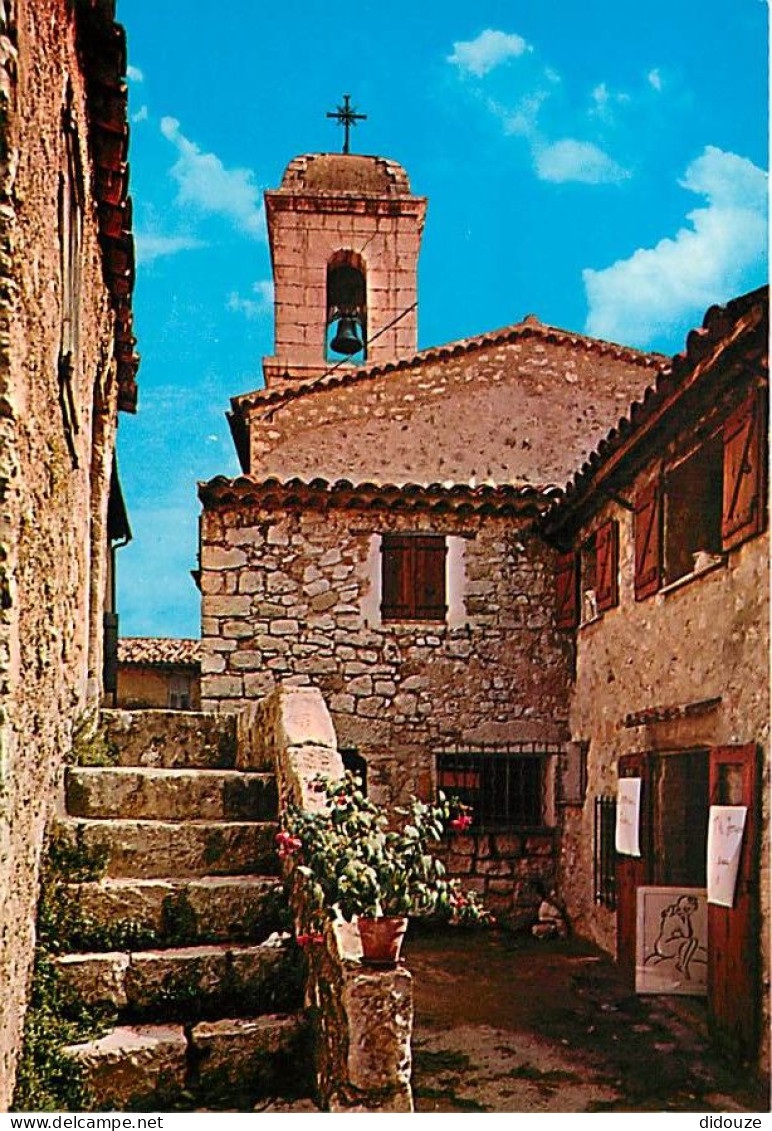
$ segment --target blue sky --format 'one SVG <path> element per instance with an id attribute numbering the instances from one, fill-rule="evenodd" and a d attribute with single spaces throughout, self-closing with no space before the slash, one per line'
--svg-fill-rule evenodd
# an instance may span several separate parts
<path id="1" fill-rule="evenodd" d="M 122 635 L 199 635 L 199 595 L 190 577 L 197 550 L 197 480 L 239 472 L 224 414 L 230 396 L 261 386 L 261 357 L 272 352 L 270 265 L 262 205 L 262 190 L 277 186 L 287 162 L 299 153 L 340 149 L 340 129 L 325 117 L 347 91 L 368 120 L 352 132 L 352 150 L 394 157 L 406 167 L 414 191 L 430 198 L 419 272 L 419 344 L 421 348 L 518 321 L 531 311 L 544 321 L 644 348 L 675 352 L 708 307 L 766 280 L 767 7 L 763 0 L 650 0 L 643 6 L 608 0 L 541 0 L 537 2 L 362 2 L 341 12 L 310 0 L 287 0 L 280 6 L 236 0 L 214 7 L 199 0 L 118 0 L 118 16 L 127 28 L 130 66 L 131 175 L 138 260 L 135 314 L 141 360 L 139 414 L 120 418 L 118 457 L 135 540 L 119 555 L 119 603 Z"/>

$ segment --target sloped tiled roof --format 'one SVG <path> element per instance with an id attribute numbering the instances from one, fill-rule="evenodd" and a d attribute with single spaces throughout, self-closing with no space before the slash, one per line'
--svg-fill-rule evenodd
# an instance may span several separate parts
<path id="1" fill-rule="evenodd" d="M 536 338 L 545 342 L 572 346 L 578 349 L 657 371 L 668 367 L 669 359 L 663 355 L 634 349 L 544 324 L 532 315 L 528 315 L 521 322 L 482 334 L 420 351 L 406 358 L 356 369 L 341 366 L 320 377 L 285 385 L 275 389 L 264 389 L 231 398 L 232 413 L 239 416 L 253 407 L 277 404 L 319 391 L 340 387 L 348 387 L 394 372 L 418 367 L 427 363 L 458 357 L 479 349 L 511 343 L 519 339 Z"/>
<path id="2" fill-rule="evenodd" d="M 200 641 L 196 639 L 180 638 L 129 637 L 118 639 L 118 660 L 120 664 L 132 666 L 198 666 L 200 662 Z"/>
<path id="3" fill-rule="evenodd" d="M 335 508 L 370 510 L 453 512 L 457 513 L 538 514 L 560 494 L 560 489 L 552 485 L 537 487 L 527 484 L 463 483 L 397 484 L 353 483 L 344 479 L 332 482 L 319 478 L 308 481 L 297 478 L 282 481 L 276 478 L 260 480 L 245 476 L 232 479 L 220 476 L 199 485 L 199 497 L 207 509 L 234 504 L 258 504 L 266 508 L 284 509 L 293 505 L 318 509 Z"/>
<path id="4" fill-rule="evenodd" d="M 737 345 L 747 346 L 749 335 L 755 334 L 758 360 L 767 368 L 768 322 L 768 286 L 764 286 L 722 305 L 714 305 L 707 310 L 701 327 L 689 332 L 684 351 L 674 356 L 670 365 L 660 371 L 654 383 L 646 388 L 641 398 L 632 403 L 626 416 L 622 417 L 600 442 L 588 459 L 566 485 L 565 490 L 550 509 L 550 519 L 560 520 L 561 516 L 572 510 L 591 490 L 598 480 L 616 466 L 686 391 Z"/>

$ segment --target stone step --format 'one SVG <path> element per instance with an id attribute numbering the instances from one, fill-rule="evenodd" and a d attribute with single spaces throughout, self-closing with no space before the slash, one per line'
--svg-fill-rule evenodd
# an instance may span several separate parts
<path id="1" fill-rule="evenodd" d="M 260 1017 L 255 1019 L 230 1019 L 197 1024 L 189 1033 L 194 1067 L 193 1092 L 211 1106 L 230 1106 L 239 1098 L 245 1105 L 265 1096 L 304 1097 L 312 1093 L 313 1081 L 312 1031 L 307 1019 L 301 1013 Z"/>
<path id="2" fill-rule="evenodd" d="M 97 1108 L 116 1111 L 137 1110 L 181 1110 L 181 1101 L 192 1110 L 202 1105 L 249 1111 L 259 1097 L 299 1097 L 310 1094 L 310 1032 L 308 1022 L 302 1014 L 203 1022 L 188 1029 L 178 1026 L 123 1026 L 112 1029 L 100 1039 L 68 1047 L 64 1053 L 81 1063 Z"/>
<path id="3" fill-rule="evenodd" d="M 109 747 L 115 754 L 118 765 L 164 768 L 232 768 L 236 765 L 236 716 L 209 712 L 176 711 L 151 709 L 131 711 L 105 708 L 100 715 Z"/>
<path id="4" fill-rule="evenodd" d="M 169 1111 L 186 1091 L 188 1072 L 188 1040 L 182 1026 L 122 1026 L 111 1029 L 99 1039 L 67 1047 L 62 1051 L 80 1064 L 97 1109 L 110 1111 L 139 1110 Z"/>
<path id="5" fill-rule="evenodd" d="M 303 996 L 304 962 L 296 945 L 279 945 L 236 946 L 225 944 L 126 952 L 71 954 L 60 957 L 57 962 L 61 974 L 80 1000 L 122 1018 L 137 1021 L 181 1021 L 258 1015 L 270 1012 L 284 1012 L 301 1007 Z"/>
<path id="6" fill-rule="evenodd" d="M 82 939 L 78 946 L 102 948 L 115 945 L 114 939 L 129 932 L 141 936 L 152 936 L 158 945 L 179 945 L 209 942 L 260 942 L 273 932 L 284 929 L 290 920 L 281 881 L 271 876 L 207 876 L 186 879 L 172 878 L 135 879 L 115 878 L 70 885 L 70 890 L 77 903 Z"/>
<path id="7" fill-rule="evenodd" d="M 165 821 L 250 819 L 255 820 L 276 818 L 278 802 L 275 777 L 271 774 L 231 770 L 138 768 L 134 767 L 70 767 L 66 771 L 65 783 L 67 810 L 70 815 L 91 818 L 121 818 L 156 819 Z"/>
<path id="8" fill-rule="evenodd" d="M 98 862 L 103 858 L 106 876 L 114 877 L 154 878 L 167 876 L 172 869 L 177 877 L 215 875 L 274 874 L 278 871 L 274 840 L 277 829 L 276 822 L 220 821 L 189 821 L 180 823 L 145 820 L 92 819 L 70 817 L 58 822 L 59 833 L 69 837 Z"/>

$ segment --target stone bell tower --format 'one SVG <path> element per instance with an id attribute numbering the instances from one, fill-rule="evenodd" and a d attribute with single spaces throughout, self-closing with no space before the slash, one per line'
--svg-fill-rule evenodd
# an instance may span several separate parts
<path id="1" fill-rule="evenodd" d="M 310 379 L 346 365 L 362 366 L 410 357 L 417 349 L 417 264 L 427 199 L 412 195 L 406 171 L 391 159 L 347 153 L 303 154 L 289 163 L 279 188 L 265 193 L 266 212 L 275 287 L 275 355 L 263 359 L 266 387 L 275 389 L 286 383 Z"/>

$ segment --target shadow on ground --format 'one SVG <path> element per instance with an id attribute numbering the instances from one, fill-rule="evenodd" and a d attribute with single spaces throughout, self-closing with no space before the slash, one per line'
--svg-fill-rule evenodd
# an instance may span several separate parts
<path id="1" fill-rule="evenodd" d="M 413 1083 L 417 1112 L 565 1112 L 638 1111 L 713 1112 L 768 1111 L 768 1096 L 751 1082 L 750 1069 L 733 1067 L 713 1053 L 707 1042 L 703 1001 L 636 996 L 624 985 L 614 964 L 601 952 L 574 939 L 542 941 L 495 932 L 447 931 L 414 936 L 406 945 L 406 964 L 413 974 L 416 1012 Z"/>

